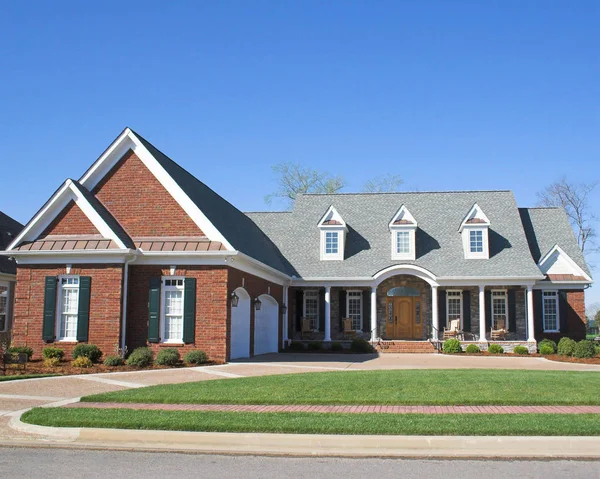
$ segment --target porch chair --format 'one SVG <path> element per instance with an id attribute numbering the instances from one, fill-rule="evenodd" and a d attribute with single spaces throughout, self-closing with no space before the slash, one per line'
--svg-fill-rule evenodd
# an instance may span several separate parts
<path id="1" fill-rule="evenodd" d="M 311 325 L 311 321 L 310 319 L 302 318 L 301 321 L 301 338 L 303 339 L 307 336 L 312 337 L 313 330 L 312 329 Z"/>
<path id="2" fill-rule="evenodd" d="M 356 331 L 353 329 L 352 324 L 352 320 L 349 318 L 343 318 L 343 334 L 345 339 L 350 338 L 354 338 L 356 335 Z"/>
<path id="3" fill-rule="evenodd" d="M 460 333 L 459 328 L 460 320 L 456 319 L 458 320 L 454 320 L 450 321 L 450 328 L 448 328 L 444 327 L 443 334 L 443 339 L 458 338 L 458 337 Z"/>
<path id="4" fill-rule="evenodd" d="M 505 340 L 506 332 L 505 325 L 505 321 L 502 319 L 500 319 L 496 321 L 496 329 L 491 329 L 491 340 Z"/>

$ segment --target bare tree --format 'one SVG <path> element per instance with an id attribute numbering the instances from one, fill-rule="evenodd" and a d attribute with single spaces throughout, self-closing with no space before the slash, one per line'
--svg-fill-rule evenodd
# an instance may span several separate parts
<path id="1" fill-rule="evenodd" d="M 589 206 L 588 199 L 589 195 L 597 185 L 597 182 L 576 184 L 568 182 L 565 176 L 547 187 L 543 190 L 537 193 L 539 206 L 561 207 L 565 210 L 572 224 L 576 231 L 578 242 L 582 252 L 585 252 L 586 245 L 591 245 L 596 234 L 594 227 L 596 220 L 593 214 L 589 212 Z"/>
<path id="2" fill-rule="evenodd" d="M 396 192 L 400 190 L 400 186 L 403 184 L 403 180 L 400 175 L 383 175 L 369 180 L 364 184 L 363 189 L 364 192 L 371 193 Z"/>
<path id="3" fill-rule="evenodd" d="M 309 193 L 315 193 L 330 194 L 335 193 L 345 187 L 345 180 L 340 176 L 333 176 L 328 173 L 309 168 L 306 168 L 296 163 L 288 162 L 284 162 L 271 167 L 276 177 L 277 187 L 276 191 L 270 194 L 265 197 L 265 202 L 270 203 L 275 198 L 281 198 L 288 201 L 288 207 L 292 206 L 298 194 Z"/>

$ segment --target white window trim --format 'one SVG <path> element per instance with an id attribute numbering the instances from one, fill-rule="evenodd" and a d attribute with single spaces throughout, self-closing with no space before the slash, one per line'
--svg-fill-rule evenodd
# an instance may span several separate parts
<path id="1" fill-rule="evenodd" d="M 312 332 L 318 332 L 319 330 L 320 314 L 320 307 L 319 302 L 320 299 L 319 290 L 305 290 L 303 296 L 303 318 L 308 319 L 306 315 L 306 306 L 307 294 L 305 293 L 315 293 L 316 295 L 317 302 L 316 315 L 316 328 L 312 330 L 314 331 Z"/>
<path id="2" fill-rule="evenodd" d="M 507 289 L 492 289 L 490 294 L 491 324 L 491 328 L 493 329 L 495 325 L 494 302 L 494 293 L 503 293 L 504 298 L 506 317 L 504 329 L 508 331 L 509 325 L 509 315 L 510 313 L 508 307 L 508 293 Z"/>
<path id="3" fill-rule="evenodd" d="M 160 342 L 163 344 L 183 344 L 184 311 L 185 297 L 185 277 L 181 276 L 162 276 L 161 281 L 160 315 L 159 325 L 160 335 Z M 179 339 L 164 340 L 165 336 L 165 294 L 168 289 L 171 290 L 178 290 L 182 291 L 182 337 Z M 183 282 L 182 286 L 165 286 L 165 280 L 182 280 Z"/>
<path id="4" fill-rule="evenodd" d="M 9 325 L 11 317 L 11 309 L 10 311 L 11 303 L 11 283 L 9 282 L 0 281 L 0 287 L 6 287 L 6 299 L 7 297 L 5 316 L 5 324 L 3 329 L 0 329 L 0 332 L 4 333 L 9 330 Z"/>
<path id="5" fill-rule="evenodd" d="M 359 297 L 360 299 L 360 324 L 359 329 L 354 329 L 354 331 L 362 331 L 364 326 L 363 321 L 364 321 L 363 314 L 363 290 L 346 290 L 346 317 L 351 319 L 349 315 L 350 307 L 350 293 L 360 293 Z"/>
<path id="6" fill-rule="evenodd" d="M 390 226 L 391 236 L 391 260 L 415 260 L 416 254 L 415 238 L 416 236 L 416 226 L 412 225 L 402 226 L 395 225 L 397 226 Z M 409 236 L 409 253 L 398 253 L 398 232 L 408 232 Z"/>
<path id="7" fill-rule="evenodd" d="M 57 296 L 55 318 L 55 342 L 77 342 L 77 323 L 75 327 L 75 337 L 59 337 L 62 313 L 63 287 L 62 280 L 68 278 L 78 278 L 79 280 L 77 287 L 78 293 L 77 301 L 79 307 L 80 293 L 80 275 L 67 274 L 58 276 L 57 283 Z M 66 285 L 67 288 L 72 289 L 76 289 L 72 286 Z"/>
<path id="8" fill-rule="evenodd" d="M 345 238 L 345 232 L 343 227 L 337 226 L 321 226 L 320 229 L 321 242 L 320 249 L 320 260 L 344 260 Z M 326 233 L 337 233 L 338 237 L 338 249 L 337 253 L 326 253 Z"/>
<path id="9" fill-rule="evenodd" d="M 464 313 L 463 306 L 464 308 L 463 295 L 463 290 L 451 289 L 446 290 L 446 324 L 448 328 L 451 320 L 450 317 L 450 312 L 449 303 L 451 298 L 460 300 L 460 311 L 459 324 L 461 331 L 463 328 Z M 459 293 L 461 296 L 452 296 L 447 293 Z"/>
<path id="10" fill-rule="evenodd" d="M 542 322 L 543 332 L 554 333 L 560 332 L 560 299 L 558 290 L 542 290 Z M 555 293 L 556 313 L 556 329 L 545 329 L 545 304 L 544 293 Z"/>
<path id="11" fill-rule="evenodd" d="M 478 226 L 465 226 L 462 232 L 463 240 L 463 245 L 464 249 L 465 259 L 489 259 L 489 242 L 488 227 L 486 226 L 476 225 Z M 471 231 L 482 231 L 482 244 L 483 248 L 482 252 L 471 252 L 470 243 L 470 235 Z"/>

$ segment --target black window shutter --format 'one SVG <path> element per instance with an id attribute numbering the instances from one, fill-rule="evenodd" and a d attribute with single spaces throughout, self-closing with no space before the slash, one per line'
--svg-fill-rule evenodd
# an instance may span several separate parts
<path id="1" fill-rule="evenodd" d="M 492 323 L 492 295 L 490 290 L 486 290 L 484 295 L 485 297 L 485 319 L 486 331 L 491 331 Z"/>
<path id="2" fill-rule="evenodd" d="M 343 329 L 343 319 L 346 317 L 347 313 L 347 308 L 346 301 L 347 295 L 346 290 L 340 289 L 339 294 L 339 323 L 340 331 L 344 330 Z"/>
<path id="3" fill-rule="evenodd" d="M 79 295 L 78 310 L 77 333 L 77 341 L 84 342 L 88 341 L 89 329 L 90 296 L 91 290 L 91 277 L 87 276 L 80 276 L 79 281 Z"/>
<path id="4" fill-rule="evenodd" d="M 319 327 L 319 331 L 324 331 L 325 327 L 325 290 L 320 288 L 319 293 Z"/>
<path id="5" fill-rule="evenodd" d="M 438 314 L 439 332 L 441 333 L 447 324 L 446 303 L 446 290 L 438 290 Z"/>
<path id="6" fill-rule="evenodd" d="M 558 291 L 559 307 L 559 330 L 562 335 L 566 335 L 569 331 L 568 324 L 568 314 L 569 308 L 567 298 L 567 291 Z"/>
<path id="7" fill-rule="evenodd" d="M 149 310 L 148 333 L 148 342 L 152 343 L 156 343 L 160 341 L 159 333 L 160 315 L 161 280 L 158 276 L 154 278 L 150 278 L 149 295 Z"/>
<path id="8" fill-rule="evenodd" d="M 509 289 L 507 294 L 508 296 L 508 332 L 516 332 L 516 293 L 514 289 Z"/>
<path id="9" fill-rule="evenodd" d="M 187 344 L 194 343 L 195 339 L 196 302 L 196 278 L 185 278 L 184 283 L 184 309 L 183 332 L 183 342 Z"/>
<path id="10" fill-rule="evenodd" d="M 362 291 L 362 297 L 363 301 L 362 302 L 363 307 L 362 314 L 363 328 L 363 332 L 367 333 L 371 333 L 371 314 L 370 316 L 371 304 L 370 291 Z"/>
<path id="11" fill-rule="evenodd" d="M 57 296 L 57 278 L 53 276 L 47 276 L 45 279 L 45 283 L 44 300 L 42 338 L 45 341 L 55 341 L 56 300 Z"/>
<path id="12" fill-rule="evenodd" d="M 463 331 L 467 332 L 471 332 L 471 291 L 465 290 L 463 293 Z"/>
<path id="13" fill-rule="evenodd" d="M 540 339 L 543 335 L 543 298 L 542 291 L 538 290 L 533 290 L 534 322 L 534 330 L 536 339 Z"/>
<path id="14" fill-rule="evenodd" d="M 303 291 L 299 289 L 296 291 L 295 300 L 295 309 L 296 327 L 296 331 L 300 332 L 302 327 L 302 318 L 304 313 L 303 310 L 304 307 L 303 302 Z"/>

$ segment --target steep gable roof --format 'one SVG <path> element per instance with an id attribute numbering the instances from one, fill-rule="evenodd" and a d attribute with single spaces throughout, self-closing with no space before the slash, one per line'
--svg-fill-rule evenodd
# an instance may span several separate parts
<path id="1" fill-rule="evenodd" d="M 5 250 L 23 228 L 22 224 L 0 211 L 0 250 Z M 16 263 L 8 258 L 9 257 L 0 256 L 0 273 L 12 274 L 16 274 Z"/>

